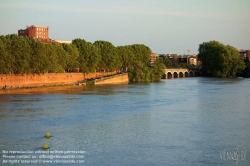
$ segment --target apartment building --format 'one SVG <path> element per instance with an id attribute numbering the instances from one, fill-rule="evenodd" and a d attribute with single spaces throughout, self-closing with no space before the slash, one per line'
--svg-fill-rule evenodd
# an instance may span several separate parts
<path id="1" fill-rule="evenodd" d="M 49 27 L 47 26 L 48 27 L 44 26 L 38 26 L 30 25 L 32 26 L 27 26 L 26 29 L 22 29 L 18 30 L 18 35 L 21 36 L 27 36 L 37 38 L 48 39 L 49 37 Z"/>

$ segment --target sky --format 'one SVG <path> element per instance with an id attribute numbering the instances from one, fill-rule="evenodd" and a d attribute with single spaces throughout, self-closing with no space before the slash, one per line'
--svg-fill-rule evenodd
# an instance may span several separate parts
<path id="1" fill-rule="evenodd" d="M 238 49 L 250 49 L 250 0 L 69 0 L 0 0 L 0 35 L 17 34 L 18 29 L 24 29 L 28 26 L 34 25 L 41 26 L 49 26 L 49 38 L 57 40 L 72 40 L 78 38 L 84 39 L 92 43 L 98 40 L 103 40 L 111 42 L 115 46 L 121 46 L 133 44 L 144 44 L 151 48 L 152 52 L 160 54 L 174 53 L 179 54 L 188 54 L 189 49 L 191 54 L 196 54 L 200 43 L 216 40 L 226 45 L 231 45 Z"/>

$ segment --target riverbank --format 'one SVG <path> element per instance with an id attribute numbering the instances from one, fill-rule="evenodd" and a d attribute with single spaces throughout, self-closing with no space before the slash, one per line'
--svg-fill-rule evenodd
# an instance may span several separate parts
<path id="1" fill-rule="evenodd" d="M 50 73 L 39 75 L 16 75 L 12 74 L 8 75 L 0 75 L 0 85 L 1 89 L 6 89 L 27 88 L 37 87 L 48 86 L 54 86 L 73 85 L 75 84 L 82 85 L 89 81 L 98 82 L 97 84 L 115 83 L 122 82 L 128 82 L 128 78 L 127 74 L 123 74 L 119 75 L 119 77 L 115 76 L 116 72 L 112 72 L 106 73 L 102 72 L 104 73 L 91 73 L 87 74 L 79 73 Z"/>

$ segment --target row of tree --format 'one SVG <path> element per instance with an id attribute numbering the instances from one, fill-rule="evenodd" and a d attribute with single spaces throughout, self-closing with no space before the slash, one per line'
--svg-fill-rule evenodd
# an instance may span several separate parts
<path id="1" fill-rule="evenodd" d="M 72 41 L 72 44 L 46 44 L 35 41 L 32 37 L 22 37 L 12 34 L 13 35 L 0 36 L 0 74 L 33 74 L 52 73 L 73 72 L 77 72 L 79 71 L 85 73 L 100 71 L 114 71 L 118 69 L 124 71 L 128 71 L 130 82 L 140 82 L 159 81 L 163 75 L 165 66 L 162 60 L 157 60 L 154 66 L 150 66 L 150 61 L 151 49 L 143 44 L 136 44 L 116 47 L 111 43 L 107 41 L 95 41 L 94 43 L 88 42 L 83 39 L 76 39 Z"/>
<path id="2" fill-rule="evenodd" d="M 246 64 L 248 60 L 247 61 L 246 59 L 244 64 L 244 59 L 239 56 L 239 53 L 237 49 L 229 45 L 225 45 L 217 41 L 210 41 L 208 42 L 203 42 L 203 43 L 199 45 L 199 47 L 198 52 L 199 50 L 198 59 L 203 62 L 202 63 L 202 68 L 204 73 L 209 74 L 216 77 L 234 77 L 237 72 L 241 72 L 245 70 L 246 70 Z"/>

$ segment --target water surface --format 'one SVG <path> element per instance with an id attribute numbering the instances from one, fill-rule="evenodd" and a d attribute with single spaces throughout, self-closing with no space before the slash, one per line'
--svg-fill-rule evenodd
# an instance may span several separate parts
<path id="1" fill-rule="evenodd" d="M 240 78 L 236 79 L 194 78 L 167 79 L 157 83 L 143 84 L 130 84 L 82 87 L 83 86 L 41 88 L 21 90 L 2 91 L 0 97 L 0 151 L 21 150 L 39 150 L 44 142 L 50 145 L 50 150 L 79 150 L 86 151 L 84 165 L 134 165 L 138 166 L 185 165 L 250 165 L 250 139 L 250 104 L 249 100 L 250 92 L 249 88 L 250 80 Z M 246 156 L 242 161 L 229 158 L 222 154 L 244 151 Z M 44 139 L 44 133 L 50 131 L 53 136 L 49 139 Z M 2 161 L 2 152 L 0 157 Z"/>

